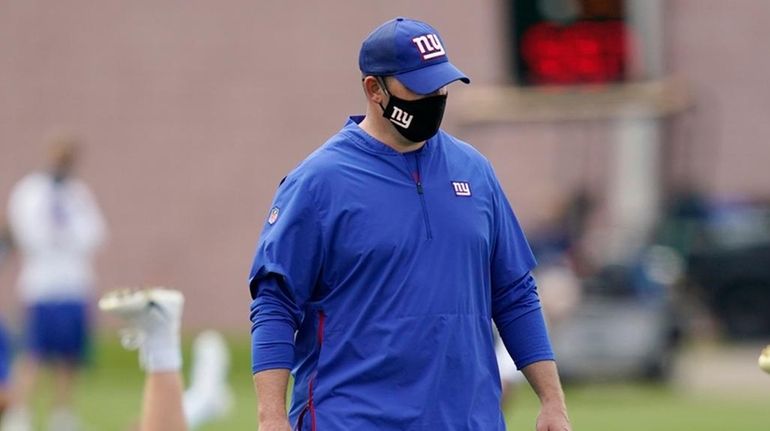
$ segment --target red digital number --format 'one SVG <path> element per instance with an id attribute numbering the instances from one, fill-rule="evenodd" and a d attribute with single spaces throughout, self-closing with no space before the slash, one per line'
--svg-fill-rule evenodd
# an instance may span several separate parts
<path id="1" fill-rule="evenodd" d="M 568 26 L 561 26 L 551 23 L 539 23 L 526 31 L 522 40 L 522 57 L 530 73 L 529 80 L 536 84 L 554 84 L 559 85 L 597 83 L 602 83 L 623 80 L 629 48 L 629 33 L 623 21 L 581 21 Z"/>

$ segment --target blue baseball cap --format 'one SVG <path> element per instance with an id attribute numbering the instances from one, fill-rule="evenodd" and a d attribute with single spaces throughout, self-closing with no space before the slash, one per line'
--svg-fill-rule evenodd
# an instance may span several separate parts
<path id="1" fill-rule="evenodd" d="M 452 82 L 459 80 L 467 84 L 471 82 L 469 78 L 449 61 L 442 41 L 437 31 L 427 23 L 402 17 L 398 17 L 379 26 L 363 42 L 359 56 L 359 68 L 364 75 L 393 76 L 414 93 L 423 95 L 432 93 Z"/>

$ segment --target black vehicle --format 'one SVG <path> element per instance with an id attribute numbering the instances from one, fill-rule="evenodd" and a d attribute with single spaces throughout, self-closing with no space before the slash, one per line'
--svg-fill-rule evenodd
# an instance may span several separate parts
<path id="1" fill-rule="evenodd" d="M 722 323 L 726 333 L 731 338 L 756 338 L 770 336 L 770 208 L 751 206 L 721 208 L 701 229 L 704 241 L 701 246 L 693 249 L 686 259 L 688 277 L 718 320 Z"/>

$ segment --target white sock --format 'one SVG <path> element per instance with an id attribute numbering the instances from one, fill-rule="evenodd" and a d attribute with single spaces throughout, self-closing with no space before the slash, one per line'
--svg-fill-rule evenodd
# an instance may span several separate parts
<path id="1" fill-rule="evenodd" d="M 145 339 L 140 348 L 140 362 L 144 370 L 149 373 L 160 372 L 173 372 L 181 370 L 182 362 L 180 331 L 177 323 L 173 322 L 164 322 L 147 331 Z"/>

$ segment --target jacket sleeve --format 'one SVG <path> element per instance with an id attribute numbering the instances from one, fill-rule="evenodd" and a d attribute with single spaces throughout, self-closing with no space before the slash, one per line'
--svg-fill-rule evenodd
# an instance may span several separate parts
<path id="1" fill-rule="evenodd" d="M 493 298 L 493 317 L 499 333 L 506 348 L 519 370 L 533 363 L 545 360 L 554 360 L 555 356 L 551 346 L 542 312 L 535 281 L 531 274 L 527 273 L 523 278 L 504 286 L 500 286 L 495 290 Z"/>
<path id="2" fill-rule="evenodd" d="M 492 170 L 491 174 L 494 191 L 494 204 L 493 243 L 491 261 L 492 305 L 492 316 L 505 345 L 519 369 L 538 361 L 555 359 L 553 353 L 542 314 L 536 283 L 530 272 L 536 266 L 536 262 L 522 230 L 508 201 Z"/>
<path id="3" fill-rule="evenodd" d="M 321 228 L 312 192 L 305 179 L 290 176 L 279 188 L 258 243 L 250 274 L 249 284 L 252 300 L 250 316 L 252 340 L 252 372 L 278 368 L 292 369 L 294 350 L 294 335 L 303 318 L 304 305 L 311 299 L 319 276 L 324 254 Z"/>

